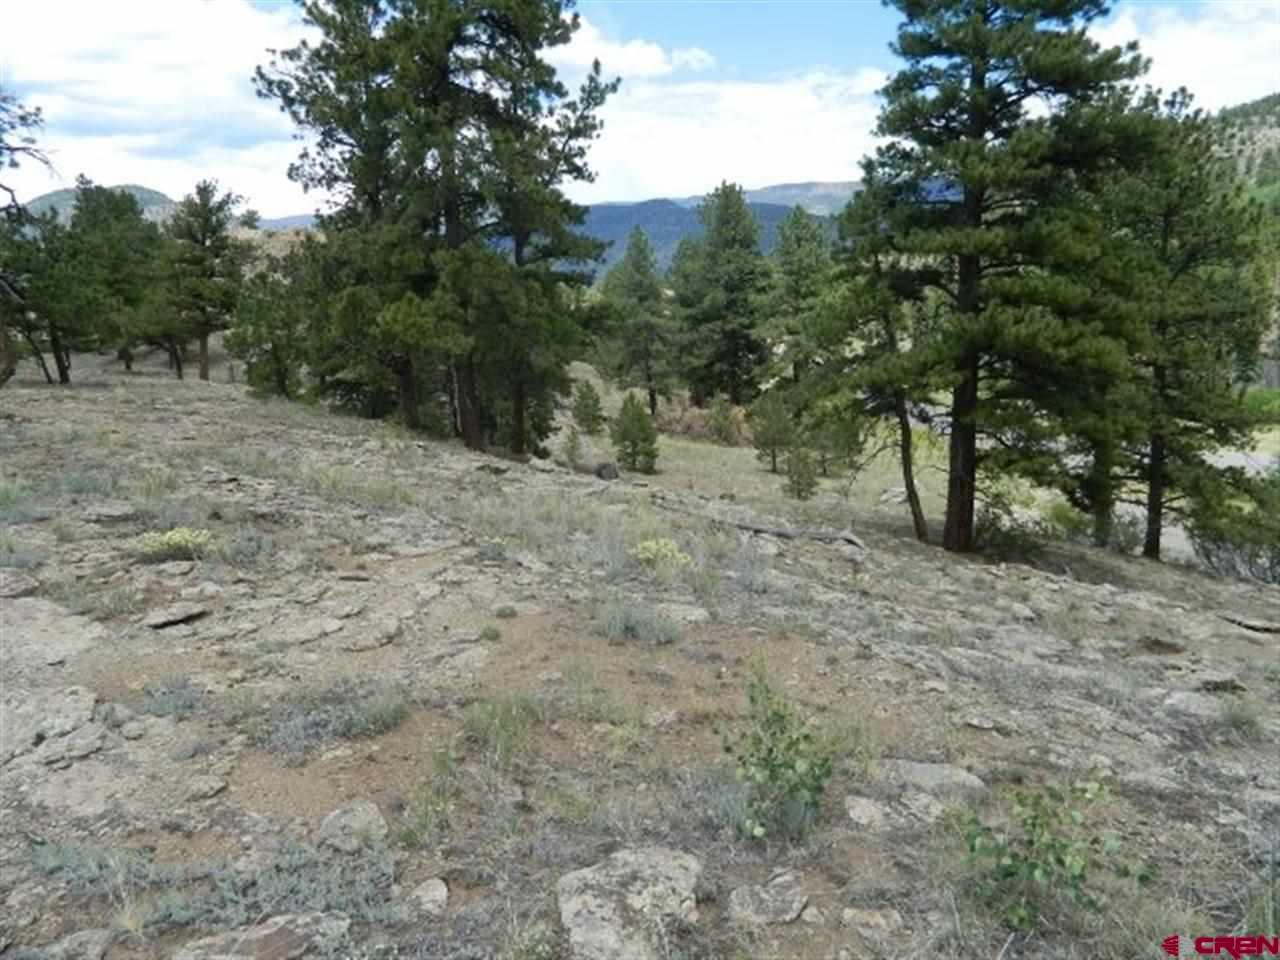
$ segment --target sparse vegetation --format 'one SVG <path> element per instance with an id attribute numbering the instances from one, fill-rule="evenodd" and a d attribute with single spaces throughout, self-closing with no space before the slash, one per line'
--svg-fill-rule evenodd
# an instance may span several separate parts
<path id="1" fill-rule="evenodd" d="M 736 737 L 724 736 L 724 750 L 734 760 L 737 780 L 747 786 L 746 815 L 740 826 L 749 837 L 760 839 L 770 836 L 798 838 L 809 830 L 817 816 L 822 795 L 833 772 L 835 759 L 829 747 L 796 716 L 792 707 L 772 688 L 761 665 L 755 665 L 747 685 L 748 713 L 744 727 Z"/>
<path id="2" fill-rule="evenodd" d="M 679 642 L 683 632 L 679 624 L 669 617 L 649 607 L 621 600 L 613 600 L 606 604 L 601 619 L 601 630 L 610 643 L 638 642 L 661 646 Z"/>
<path id="3" fill-rule="evenodd" d="M 299 692 L 247 717 L 247 725 L 253 740 L 260 746 L 283 757 L 286 764 L 296 766 L 305 763 L 313 753 L 338 740 L 374 737 L 396 728 L 408 717 L 409 705 L 407 697 L 399 690 L 368 681 L 342 680 L 325 689 Z"/>
<path id="4" fill-rule="evenodd" d="M 192 560 L 200 558 L 209 550 L 212 543 L 212 535 L 208 530 L 180 527 L 163 532 L 147 532 L 138 538 L 135 549 L 136 556 L 144 562 L 157 563 L 178 560 Z"/>
<path id="5" fill-rule="evenodd" d="M 505 769 L 518 761 L 528 748 L 535 728 L 542 722 L 543 714 L 540 704 L 533 698 L 523 694 L 502 693 L 472 703 L 465 710 L 463 716 L 463 736 L 466 743 L 480 752 L 485 761 L 500 769 Z"/>

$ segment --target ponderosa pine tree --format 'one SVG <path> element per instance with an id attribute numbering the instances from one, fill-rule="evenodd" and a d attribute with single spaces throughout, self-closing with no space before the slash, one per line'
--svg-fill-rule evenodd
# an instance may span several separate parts
<path id="1" fill-rule="evenodd" d="M 659 397 L 668 395 L 676 373 L 677 361 L 676 355 L 677 331 L 664 295 L 662 279 L 652 247 L 643 229 L 637 226 L 630 234 L 623 257 L 605 276 L 602 289 L 605 300 L 613 309 L 603 353 L 607 356 L 608 371 L 624 385 L 639 387 L 645 391 L 651 416 L 656 416 Z"/>
<path id="2" fill-rule="evenodd" d="M 817 219 L 797 205 L 778 228 L 777 245 L 772 255 L 776 265 L 774 285 L 769 301 L 771 314 L 763 331 L 770 339 L 787 345 L 787 352 L 783 358 L 789 367 L 791 377 L 798 382 L 803 376 L 811 359 L 804 352 L 804 345 L 809 341 L 830 284 L 833 265 L 830 238 Z"/>
<path id="3" fill-rule="evenodd" d="M 767 346 L 757 331 L 761 300 L 767 289 L 770 271 L 760 249 L 759 228 L 747 204 L 742 187 L 725 182 L 708 195 L 698 209 L 704 232 L 702 238 L 681 240 L 668 273 L 685 331 L 685 346 L 690 359 L 686 374 L 695 402 L 701 403 L 719 393 L 725 393 L 733 404 L 747 403 L 755 394 L 758 370 L 768 357 Z"/>
<path id="4" fill-rule="evenodd" d="M 1186 500 L 1222 497 L 1231 473 L 1214 465 L 1211 454 L 1225 447 L 1248 448 L 1260 419 L 1244 406 L 1242 386 L 1255 378 L 1273 307 L 1262 261 L 1263 210 L 1248 198 L 1234 174 L 1233 161 L 1218 152 L 1218 128 L 1211 118 L 1194 109 L 1186 91 L 1178 91 L 1162 104 L 1151 94 L 1142 108 L 1156 132 L 1138 164 L 1116 174 L 1101 193 L 1101 205 L 1109 228 L 1123 243 L 1130 267 L 1126 272 L 1126 299 L 1139 310 L 1145 333 L 1142 349 L 1133 355 L 1134 377 L 1121 385 L 1126 406 L 1137 413 L 1142 432 L 1118 436 L 1110 467 L 1117 484 L 1136 483 L 1145 490 L 1146 529 L 1143 554 L 1158 560 L 1165 515 L 1171 510 L 1185 516 Z"/>
<path id="5" fill-rule="evenodd" d="M 245 267 L 249 254 L 245 243 L 234 238 L 231 231 L 236 220 L 235 209 L 243 199 L 231 192 L 220 193 L 216 182 L 204 179 L 180 203 L 165 228 L 172 242 L 172 302 L 198 346 L 199 379 L 209 380 L 209 336 L 228 327 L 234 312 Z"/>
<path id="6" fill-rule="evenodd" d="M 317 140 L 290 172 L 302 184 L 339 193 L 340 207 L 322 221 L 334 255 L 349 259 L 330 271 L 336 284 L 333 349 L 327 350 L 326 384 L 373 378 L 372 390 L 391 389 L 409 426 L 416 426 L 423 390 L 442 372 L 458 432 L 470 448 L 484 447 L 502 428 L 512 449 L 524 449 L 527 410 L 546 409 L 545 394 L 568 386 L 562 367 L 580 335 L 561 290 L 580 278 L 563 269 L 564 262 L 591 260 L 600 246 L 572 232 L 585 211 L 567 201 L 558 187 L 564 180 L 589 179 L 584 150 L 600 126 L 594 114 L 612 88 L 593 70 L 577 97 L 572 99 L 543 55 L 546 49 L 567 43 L 579 25 L 570 2 L 535 0 L 460 4 L 442 0 L 308 0 L 303 19 L 319 29 L 322 40 L 277 53 L 271 67 L 257 70 L 259 94 L 272 99 Z M 355 355 L 338 344 L 364 341 Z"/>
<path id="7" fill-rule="evenodd" d="M 914 220 L 894 238 L 898 253 L 917 262 L 919 282 L 947 302 L 947 319 L 913 349 L 922 364 L 946 372 L 952 384 L 949 415 L 950 445 L 944 547 L 959 552 L 973 549 L 980 434 L 999 435 L 1012 466 L 1023 435 L 1037 431 L 1037 394 L 1044 389 L 1073 389 L 1090 369 L 1104 370 L 1124 357 L 1124 345 L 1059 311 L 1088 292 L 1081 265 L 1091 252 L 1076 239 L 1071 217 L 1058 217 L 1092 175 L 1139 149 L 1123 130 L 1122 89 L 1144 66 L 1134 47 L 1103 49 L 1086 33 L 1088 25 L 1108 12 L 1104 0 L 891 0 L 904 17 L 893 51 L 907 63 L 887 84 L 878 133 L 893 142 L 879 151 L 877 162 L 885 180 L 913 194 Z M 1046 449 L 1036 436 L 1037 456 Z"/>

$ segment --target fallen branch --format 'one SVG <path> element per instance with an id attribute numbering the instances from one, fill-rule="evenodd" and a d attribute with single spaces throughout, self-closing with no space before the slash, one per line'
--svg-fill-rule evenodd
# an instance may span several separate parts
<path id="1" fill-rule="evenodd" d="M 1280 624 L 1248 620 L 1231 614 L 1219 613 L 1220 618 L 1227 622 L 1253 632 L 1272 634 L 1280 634 Z"/>
<path id="2" fill-rule="evenodd" d="M 735 520 L 709 513 L 702 513 L 671 504 L 661 496 L 653 496 L 653 502 L 659 507 L 713 523 L 732 527 L 753 534 L 771 536 L 786 540 L 809 540 L 826 543 L 845 543 L 866 553 L 868 547 L 851 532 L 816 529 L 775 527 L 753 522 Z"/>

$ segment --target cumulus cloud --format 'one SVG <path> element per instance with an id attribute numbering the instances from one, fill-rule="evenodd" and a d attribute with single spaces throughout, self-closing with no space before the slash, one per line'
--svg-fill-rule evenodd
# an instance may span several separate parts
<path id="1" fill-rule="evenodd" d="M 0 84 L 44 111 L 45 129 L 40 141 L 56 167 L 54 175 L 29 164 L 7 176 L 24 197 L 71 185 L 81 172 L 102 183 L 135 182 L 181 198 L 201 177 L 217 177 L 224 186 L 246 195 L 266 215 L 288 214 L 316 205 L 285 177 L 287 166 L 297 153 L 292 124 L 270 103 L 256 98 L 250 80 L 254 67 L 268 60 L 267 48 L 292 47 L 306 33 L 291 5 L 187 0 L 132 0 L 125 6 L 90 3 L 44 2 L 15 4 L 6 14 L 5 37 L 0 42 Z"/>
<path id="2" fill-rule="evenodd" d="M 787 181 L 857 179 L 860 159 L 874 148 L 873 131 L 879 106 L 874 95 L 887 79 L 882 71 L 865 68 L 847 72 L 819 71 L 756 81 L 682 81 L 627 83 L 603 111 L 604 133 L 592 149 L 591 162 L 599 177 L 594 184 L 573 186 L 569 192 L 580 202 L 703 194 L 725 178 L 752 188 Z"/>
<path id="3" fill-rule="evenodd" d="M 1185 85 L 1195 96 L 1197 105 L 1212 111 L 1280 91 L 1280 0 L 1224 0 L 1196 4 L 1124 4 L 1110 20 L 1092 30 L 1094 38 L 1105 45 L 1119 45 L 1136 39 L 1153 66 L 1145 81 L 1168 92 Z"/>
<path id="4" fill-rule="evenodd" d="M 647 40 L 618 41 L 607 38 L 601 30 L 588 19 L 581 17 L 579 29 L 568 44 L 549 51 L 547 59 L 558 68 L 576 70 L 588 69 L 595 60 L 599 60 L 608 75 L 632 78 L 645 78 L 668 75 L 680 70 L 699 71 L 715 66 L 715 58 L 707 51 L 696 47 L 667 50 L 658 44 Z"/>

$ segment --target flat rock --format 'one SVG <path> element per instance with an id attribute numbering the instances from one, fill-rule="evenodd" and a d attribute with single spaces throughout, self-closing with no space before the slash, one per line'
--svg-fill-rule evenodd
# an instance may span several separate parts
<path id="1" fill-rule="evenodd" d="M 400 632 L 401 624 L 397 618 L 385 616 L 370 619 L 364 623 L 350 625 L 345 632 L 348 637 L 342 644 L 344 650 L 356 652 L 374 649 L 390 644 Z"/>
<path id="2" fill-rule="evenodd" d="M 66 735 L 43 740 L 34 752 L 35 759 L 48 766 L 85 758 L 103 749 L 106 730 L 98 723 L 86 723 Z"/>
<path id="3" fill-rule="evenodd" d="M 840 916 L 842 925 L 853 929 L 863 936 L 872 939 L 880 939 L 891 935 L 902 928 L 903 920 L 898 911 L 893 909 L 878 910 L 855 908 L 845 908 Z"/>
<path id="4" fill-rule="evenodd" d="M 103 524 L 128 521 L 137 517 L 137 508 L 129 501 L 110 500 L 99 502 L 88 507 L 82 512 L 82 518 L 90 523 Z"/>
<path id="5" fill-rule="evenodd" d="M 192 942 L 183 947 L 175 956 L 173 960 L 302 960 L 313 957 L 338 955 L 333 951 L 340 947 L 350 928 L 350 920 L 336 915 L 313 913 L 277 916 L 255 926 L 243 928 Z"/>
<path id="6" fill-rule="evenodd" d="M 704 866 L 697 856 L 662 847 L 622 849 L 594 866 L 566 874 L 558 881 L 557 892 L 561 922 L 568 933 L 572 960 L 658 960 L 662 955 L 655 931 L 671 921 L 691 922 L 697 918 L 695 888 Z"/>
<path id="7" fill-rule="evenodd" d="M 94 714 L 96 695 L 86 688 L 77 686 L 58 691 L 47 692 L 24 700 L 12 709 L 5 709 L 0 727 L 0 765 L 15 757 L 37 750 L 47 751 L 41 757 L 52 756 L 57 749 L 54 744 L 90 724 Z M 78 752 L 86 745 L 79 743 L 71 749 Z M 63 754 L 46 762 L 54 762 L 63 758 Z"/>
<path id="8" fill-rule="evenodd" d="M 6 685 L 15 684 L 24 674 L 45 673 L 50 665 L 62 663 L 69 658 L 90 648 L 106 637 L 106 631 L 102 626 L 84 617 L 72 614 L 57 604 L 38 597 L 7 598 L 0 606 L 0 662 L 4 668 Z"/>
<path id="9" fill-rule="evenodd" d="M 1209 694 L 1192 691 L 1179 690 L 1169 693 L 1162 702 L 1163 707 L 1169 711 L 1204 720 L 1214 720 L 1220 718 L 1223 711 L 1222 702 Z"/>
<path id="10" fill-rule="evenodd" d="M 385 841 L 389 831 L 387 824 L 376 804 L 366 799 L 359 799 L 330 813 L 321 823 L 318 833 L 318 839 L 320 843 L 345 853 L 354 853 L 373 843 Z"/>
<path id="11" fill-rule="evenodd" d="M 669 602 L 658 605 L 657 610 L 671 619 L 681 623 L 693 625 L 709 623 L 712 615 L 704 608 L 696 605 L 673 602 Z"/>
<path id="12" fill-rule="evenodd" d="M 880 829 L 890 824 L 893 818 L 888 806 L 878 801 L 865 797 L 853 795 L 846 797 L 845 804 L 847 813 L 852 823 L 865 829 L 872 830 Z"/>
<path id="13" fill-rule="evenodd" d="M 146 615 L 142 622 L 144 626 L 154 629 L 161 629 L 172 626 L 191 622 L 207 615 L 209 611 L 207 606 L 192 602 L 180 602 L 153 610 Z"/>
<path id="14" fill-rule="evenodd" d="M 734 889 L 729 895 L 729 912 L 732 919 L 739 924 L 750 926 L 791 923 L 801 915 L 808 903 L 808 896 L 803 890 L 799 877 L 791 871 L 778 872 L 763 885 L 748 885 Z"/>
<path id="15" fill-rule="evenodd" d="M 981 794 L 986 790 L 986 786 L 979 778 L 957 766 L 943 763 L 923 763 L 905 760 L 885 760 L 880 763 L 881 778 L 886 782 L 912 786 L 936 796 L 959 796 Z"/>
<path id="16" fill-rule="evenodd" d="M 0 567 L 0 599 L 14 599 L 26 596 L 38 590 L 40 585 L 36 579 L 22 572 L 5 567 Z"/>
<path id="17" fill-rule="evenodd" d="M 71 934 L 53 944 L 42 949 L 39 953 L 43 960 L 103 960 L 115 937 L 110 929 L 90 929 Z"/>
<path id="18" fill-rule="evenodd" d="M 188 800 L 199 800 L 212 798 L 227 788 L 227 782 L 220 777 L 208 774 L 191 777 L 187 782 L 186 796 Z"/>
<path id="19" fill-rule="evenodd" d="M 425 881 L 414 889 L 411 898 L 422 913 L 432 918 L 443 916 L 447 907 L 449 892 L 446 882 L 437 876 Z"/>

